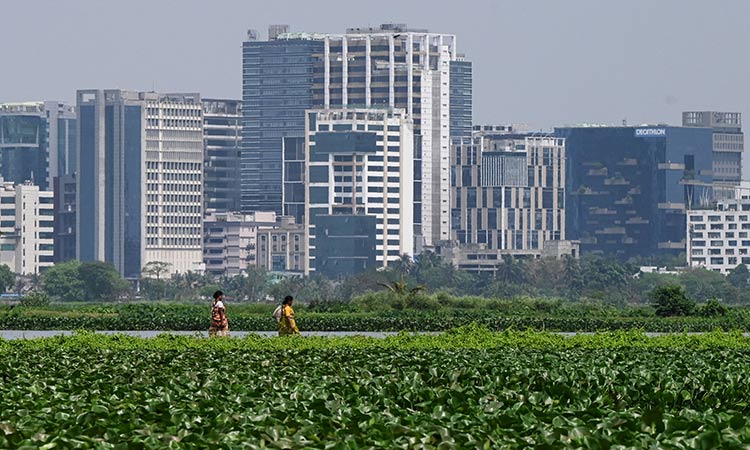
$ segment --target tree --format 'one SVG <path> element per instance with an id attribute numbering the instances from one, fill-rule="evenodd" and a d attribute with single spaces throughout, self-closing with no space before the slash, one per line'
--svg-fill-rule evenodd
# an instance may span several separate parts
<path id="1" fill-rule="evenodd" d="M 740 264 L 730 271 L 727 277 L 727 281 L 733 286 L 739 289 L 747 288 L 750 283 L 750 272 L 745 264 Z"/>
<path id="2" fill-rule="evenodd" d="M 161 275 L 167 273 L 172 266 L 172 264 L 167 262 L 155 261 L 151 261 L 144 265 L 141 273 L 149 277 L 155 278 L 158 280 L 160 279 Z"/>
<path id="3" fill-rule="evenodd" d="M 0 293 L 5 293 L 9 289 L 13 288 L 15 284 L 15 275 L 7 265 L 3 264 L 0 267 Z"/>
<path id="4" fill-rule="evenodd" d="M 78 272 L 83 285 L 84 293 L 83 297 L 87 301 L 101 301 L 114 300 L 128 290 L 128 283 L 119 274 L 111 264 L 97 261 L 81 263 Z"/>
<path id="5" fill-rule="evenodd" d="M 399 296 L 412 296 L 426 289 L 425 285 L 419 285 L 411 288 L 402 276 L 400 280 L 394 281 L 388 284 L 384 283 L 382 285 L 395 294 Z"/>
<path id="6" fill-rule="evenodd" d="M 720 273 L 708 270 L 704 268 L 697 268 L 686 271 L 680 276 L 681 282 L 685 287 L 688 296 L 698 301 L 707 301 L 713 298 L 717 298 L 731 304 L 739 302 L 739 292 L 737 288 L 731 284 L 727 277 Z"/>
<path id="7" fill-rule="evenodd" d="M 652 299 L 652 305 L 656 311 L 656 315 L 661 317 L 680 316 L 691 315 L 695 308 L 695 302 L 687 297 L 686 292 L 684 287 L 677 285 L 665 285 L 654 289 L 651 295 Z"/>
<path id="8" fill-rule="evenodd" d="M 79 269 L 82 264 L 78 261 L 67 261 L 69 262 L 58 263 L 46 270 L 42 275 L 42 284 L 46 293 L 52 297 L 64 301 L 80 301 L 84 299 L 84 284 L 80 277 Z"/>

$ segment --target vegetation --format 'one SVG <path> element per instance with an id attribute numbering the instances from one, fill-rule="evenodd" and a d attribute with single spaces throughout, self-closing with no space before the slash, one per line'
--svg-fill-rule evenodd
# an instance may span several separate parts
<path id="1" fill-rule="evenodd" d="M 11 289 L 15 286 L 16 278 L 10 268 L 7 265 L 3 264 L 0 267 L 0 293 L 4 293 Z"/>
<path id="2" fill-rule="evenodd" d="M 368 295 L 346 304 L 332 305 L 328 312 L 315 312 L 312 305 L 297 307 L 297 321 L 302 331 L 441 331 L 473 323 L 483 324 L 493 330 L 528 329 L 570 332 L 636 329 L 655 332 L 710 331 L 717 329 L 750 331 L 750 310 L 736 307 L 728 309 L 725 315 L 704 314 L 686 317 L 659 318 L 650 307 L 622 309 L 596 304 L 575 304 L 528 299 L 511 301 L 451 297 L 444 294 L 417 297 L 408 309 L 398 309 L 403 300 L 398 297 L 390 299 L 394 294 L 383 292 Z M 54 304 L 48 307 L 30 308 L 0 307 L 0 329 L 74 329 L 83 328 L 95 330 L 185 330 L 204 331 L 208 328 L 209 305 L 169 304 L 155 303 L 79 304 Z M 275 304 L 227 304 L 231 329 L 239 331 L 275 331 L 278 323 L 270 316 Z"/>
<path id="3" fill-rule="evenodd" d="M 28 293 L 21 298 L 20 305 L 26 308 L 34 308 L 45 307 L 49 305 L 50 301 L 49 296 L 45 293 L 41 291 L 33 291 Z"/>
<path id="4" fill-rule="evenodd" d="M 687 316 L 692 314 L 695 309 L 695 302 L 687 298 L 684 287 L 677 285 L 666 285 L 655 288 L 652 293 L 653 303 L 656 315 L 661 317 L 680 316 Z"/>
<path id="5" fill-rule="evenodd" d="M 45 292 L 51 297 L 63 301 L 98 301 L 115 300 L 128 291 L 129 287 L 127 282 L 123 280 L 113 266 L 102 262 L 87 262 L 72 261 L 57 264 L 45 271 L 41 277 Z"/>
<path id="6" fill-rule="evenodd" d="M 540 333 L 492 333 L 473 326 L 439 336 L 398 336 L 381 340 L 362 338 L 289 338 L 205 339 L 169 336 L 147 339 L 89 334 L 27 341 L 0 341 L 0 448 L 324 448 L 333 443 L 345 443 L 350 448 L 745 448 L 750 441 L 749 412 L 750 374 L 748 338 L 738 335 L 673 336 L 651 339 L 633 332 L 568 338 Z"/>

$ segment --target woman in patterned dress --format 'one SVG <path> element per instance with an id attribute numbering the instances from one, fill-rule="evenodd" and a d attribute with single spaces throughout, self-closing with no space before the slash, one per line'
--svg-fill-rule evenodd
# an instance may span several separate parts
<path id="1" fill-rule="evenodd" d="M 209 330 L 209 337 L 224 336 L 228 336 L 230 335 L 226 310 L 224 303 L 224 295 L 222 291 L 216 291 L 213 296 L 214 300 L 213 300 L 211 316 L 211 322 Z"/>

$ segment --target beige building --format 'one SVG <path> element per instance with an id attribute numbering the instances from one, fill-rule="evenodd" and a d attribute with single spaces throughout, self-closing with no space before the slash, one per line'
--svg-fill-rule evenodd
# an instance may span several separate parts
<path id="1" fill-rule="evenodd" d="M 77 185 L 77 258 L 83 261 L 99 260 L 111 263 L 126 278 L 139 278 L 143 267 L 150 262 L 169 263 L 170 273 L 202 270 L 203 163 L 203 107 L 199 94 L 167 94 L 113 90 L 80 90 L 77 101 L 79 151 Z"/>
<path id="2" fill-rule="evenodd" d="M 40 191 L 39 187 L 28 182 L 23 184 L 15 185 L 0 178 L 0 264 L 8 265 L 13 272 L 20 275 L 29 275 L 38 274 L 54 264 L 54 212 L 53 193 L 49 191 Z"/>
<path id="3" fill-rule="evenodd" d="M 204 218 L 204 261 L 207 273 L 217 276 L 235 276 L 246 272 L 249 267 L 258 267 L 270 271 L 286 272 L 302 271 L 304 250 L 303 245 L 304 232 L 301 225 L 295 223 L 292 217 L 279 217 L 273 212 L 258 212 L 245 214 L 228 212 L 230 213 L 212 213 Z"/>

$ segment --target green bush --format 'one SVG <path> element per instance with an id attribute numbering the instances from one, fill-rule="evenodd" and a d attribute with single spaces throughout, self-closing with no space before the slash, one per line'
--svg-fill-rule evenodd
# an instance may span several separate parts
<path id="1" fill-rule="evenodd" d="M 697 309 L 697 315 L 703 317 L 712 317 L 725 316 L 728 312 L 728 308 L 721 303 L 716 299 L 712 299 L 704 304 L 700 305 Z"/>
<path id="2" fill-rule="evenodd" d="M 44 307 L 50 305 L 50 299 L 48 295 L 44 292 L 40 291 L 31 291 L 21 298 L 20 302 L 20 306 L 29 308 L 32 307 Z"/>
<path id="3" fill-rule="evenodd" d="M 695 308 L 695 302 L 687 298 L 686 292 L 684 287 L 677 285 L 664 285 L 654 289 L 651 295 L 653 303 L 652 303 L 657 315 L 661 317 L 682 316 L 687 316 L 692 314 Z"/>

